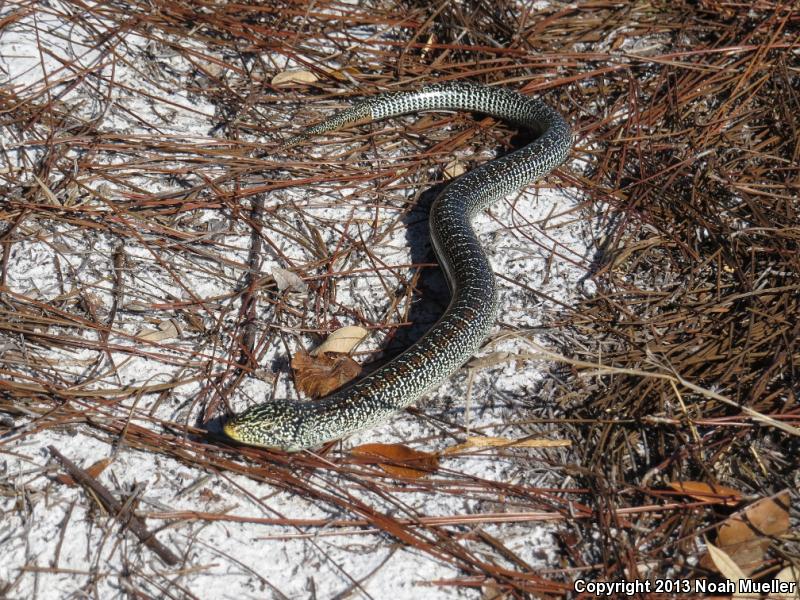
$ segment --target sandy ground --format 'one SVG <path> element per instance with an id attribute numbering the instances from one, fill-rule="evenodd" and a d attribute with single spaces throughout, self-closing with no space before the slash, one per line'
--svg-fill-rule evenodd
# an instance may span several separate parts
<path id="1" fill-rule="evenodd" d="M 106 513 L 82 489 L 53 479 L 58 470 L 47 449 L 51 445 L 83 468 L 103 459 L 114 459 L 97 478 L 120 498 L 136 495 L 140 515 L 194 511 L 240 517 L 300 519 L 349 519 L 352 515 L 333 513 L 331 506 L 237 475 L 196 468 L 167 457 L 138 451 L 96 429 L 81 424 L 38 431 L 35 418 L 15 416 L 10 432 L 0 439 L 0 585 L 7 598 L 118 598 L 134 596 L 220 598 L 385 597 L 389 590 L 395 600 L 482 596 L 481 590 L 435 584 L 460 577 L 457 569 L 366 526 L 326 528 L 190 519 L 146 519 L 158 538 L 181 557 L 181 565 L 168 567 Z M 151 41 L 129 32 L 115 46 L 124 60 L 111 61 L 87 42 L 104 23 L 67 23 L 59 14 L 68 8 L 53 2 L 52 9 L 35 10 L 0 31 L 0 82 L 31 98 L 46 87 L 80 119 L 102 119 L 102 131 L 210 144 L 220 109 L 189 90 L 196 74 L 183 56 L 163 52 L 156 60 L 171 79 L 154 88 L 145 55 L 157 52 Z M 530 189 L 496 205 L 475 223 L 496 271 L 511 279 L 501 281 L 501 317 L 484 355 L 531 350 L 524 340 L 505 332 L 539 328 L 557 309 L 551 302 L 534 302 L 527 285 L 566 303 L 588 289 L 587 272 L 598 224 L 577 218 L 575 190 Z M 158 234 L 143 227 L 141 240 L 127 239 L 126 305 L 121 308 L 111 340 L 123 346 L 137 343 L 119 333 L 135 334 L 181 315 L 130 310 L 130 303 L 191 297 L 217 298 L 230 293 L 240 284 L 251 232 L 244 220 L 230 221 L 219 210 L 198 208 L 186 228 L 193 234 L 204 229 L 213 233 L 215 257 L 206 263 L 171 247 L 154 257 L 151 242 Z M 104 311 L 113 299 L 111 256 L 118 241 L 111 234 L 63 224 L 36 222 L 27 236 L 16 238 L 6 281 L 12 292 L 42 301 L 56 301 L 64 288 L 89 287 Z M 299 209 L 315 221 L 327 247 L 334 247 L 344 236 L 382 234 L 371 250 L 389 265 L 402 265 L 388 273 L 390 287 L 409 275 L 408 265 L 427 253 L 425 214 L 419 209 L 397 227 L 400 206 L 385 207 L 386 218 L 375 225 L 372 190 L 330 185 L 321 197 L 297 187 L 266 197 L 266 208 L 293 217 Z M 524 437 L 530 430 L 515 424 L 529 409 L 543 363 L 507 361 L 483 368 L 462 370 L 418 405 L 421 412 L 493 435 Z M 316 485 L 351 493 L 390 515 L 402 512 L 419 516 L 477 515 L 504 511 L 502 498 L 478 494 L 435 493 L 398 483 L 391 500 L 380 498 L 349 478 L 321 471 L 314 475 Z M 178 367 L 166 357 L 184 357 L 192 348 L 224 365 L 227 347 L 206 345 L 201 334 L 184 326 L 152 357 L 114 351 L 115 373 L 102 370 L 95 388 L 150 385 L 179 378 Z M 457 481 L 473 478 L 551 486 L 565 483 L 536 465 L 537 450 L 520 457 L 493 455 L 445 459 L 448 476 Z M 152 393 L 118 403 L 108 410 L 144 427 L 158 428 L 158 419 L 194 423 L 201 409 L 192 402 L 203 381 L 179 385 L 164 402 Z M 360 443 L 424 440 L 413 447 L 437 451 L 453 441 L 442 439 L 439 427 L 422 417 L 402 413 L 389 423 L 347 439 L 330 460 Z M 336 305 L 360 307 L 375 320 L 384 318 L 389 305 L 384 280 L 369 272 L 372 264 L 363 253 L 352 257 L 345 268 L 367 272 L 344 279 L 337 289 Z M 557 565 L 556 549 L 546 524 L 487 524 L 483 530 L 499 538 L 534 569 Z M 0 133 L 7 169 L 28 171 L 27 182 L 37 185 L 29 161 L 41 156 L 40 131 L 19 132 L 5 127 Z M 268 234 L 276 249 L 265 254 L 261 268 L 266 273 L 310 257 L 278 223 Z M 96 351 L 52 349 L 36 355 L 55 362 L 60 373 L 80 377 L 97 357 Z M 275 386 L 276 394 L 294 395 L 284 345 L 273 343 L 262 360 L 266 370 L 284 363 Z M 232 401 L 237 411 L 273 392 L 271 377 L 247 379 Z M 113 68 L 115 84 L 102 105 L 96 103 L 98 80 L 73 78 L 78 66 L 106 74 Z M 176 189 L 173 181 L 150 174 L 130 178 L 152 193 Z M 120 193 L 111 182 L 94 179 L 84 182 L 113 203 Z M 67 281 L 57 281 L 53 247 L 67 258 Z M 366 350 L 382 347 L 385 333 L 378 332 L 365 343 Z M 440 307 L 430 301 L 423 313 L 431 323 Z M 3 351 L 19 351 L 18 340 L 0 340 Z M 302 309 L 309 296 L 298 293 L 289 300 Z M 263 303 L 258 318 L 266 323 L 274 316 Z M 233 311 L 233 301 L 219 301 L 218 311 Z M 319 118 L 330 112 L 330 103 L 319 106 Z M 72 202 L 98 202 L 78 194 Z M 105 158 L 112 167 L 119 159 L 109 152 Z M 311 147 L 307 152 L 320 158 L 326 153 Z M 469 423 L 465 422 L 467 395 L 470 399 Z M 456 537 L 468 528 L 452 527 Z M 415 183 L 405 193 L 413 199 Z"/>

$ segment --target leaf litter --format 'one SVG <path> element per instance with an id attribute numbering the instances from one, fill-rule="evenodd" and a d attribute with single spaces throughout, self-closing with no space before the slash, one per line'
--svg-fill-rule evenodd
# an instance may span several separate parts
<path id="1" fill-rule="evenodd" d="M 719 557 L 764 578 L 796 572 L 798 471 L 798 240 L 798 16 L 788 3 L 705 1 L 689 5 L 475 5 L 315 4 L 312 8 L 271 3 L 243 4 L 234 12 L 203 3 L 14 3 L 0 9 L 0 64 L 3 80 L 0 161 L 0 509 L 3 513 L 0 593 L 10 597 L 62 597 L 66 593 L 185 597 L 346 595 L 411 597 L 558 597 L 568 594 L 575 578 L 715 577 L 701 560 L 704 531 Z M 468 169 L 506 147 L 514 133 L 502 125 L 461 115 L 434 115 L 336 132 L 277 161 L 271 152 L 287 135 L 368 93 L 464 77 L 540 94 L 570 117 L 577 135 L 571 160 L 537 187 L 499 203 L 477 221 L 503 288 L 501 331 L 487 342 L 493 353 L 388 425 L 316 452 L 293 456 L 230 446 L 214 432 L 213 419 L 268 397 L 296 397 L 286 359 L 345 325 L 370 330 L 357 360 L 386 360 L 440 315 L 444 288 L 431 274 L 422 191 L 446 178 L 449 164 Z M 346 450 L 376 439 L 433 455 L 477 437 L 510 441 L 450 458 L 423 477 L 400 482 Z M 113 515 L 98 510 L 90 494 L 55 478 L 49 445 L 76 464 L 109 466 L 84 471 L 108 493 Z M 120 515 L 134 516 L 182 561 L 175 571 L 153 562 L 152 550 L 118 525 Z M 712 490 L 737 490 L 749 503 L 738 518 L 723 501 L 669 487 L 673 482 L 701 482 Z M 569 449 L 517 449 L 510 444 L 525 439 L 572 441 Z M 752 526 L 747 510 L 768 505 L 767 524 Z M 276 75 L 304 73 L 278 88 Z M 747 550 L 743 561 L 726 536 Z"/>

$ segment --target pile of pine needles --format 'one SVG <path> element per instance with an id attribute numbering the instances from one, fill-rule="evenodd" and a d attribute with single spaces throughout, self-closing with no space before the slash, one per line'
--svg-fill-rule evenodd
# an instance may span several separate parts
<path id="1" fill-rule="evenodd" d="M 800 408 L 800 15 L 789 2 L 622 2 L 552 3 L 545 9 L 523 2 L 366 2 L 358 6 L 325 0 L 307 5 L 269 1 L 229 5 L 195 0 L 85 4 L 76 0 L 53 7 L 20 1 L 2 17 L 6 26 L 36 10 L 69 23 L 96 23 L 95 37 L 80 41 L 103 55 L 94 70 L 67 63 L 38 88 L 0 87 L 0 128 L 17 144 L 0 149 L 0 407 L 0 433 L 10 442 L 48 428 L 80 425 L 148 452 L 163 453 L 197 467 L 245 475 L 333 506 L 349 518 L 283 523 L 300 527 L 372 527 L 460 569 L 464 577 L 437 584 L 480 587 L 513 596 L 563 594 L 576 576 L 614 580 L 659 576 L 714 577 L 708 564 L 697 565 L 698 531 L 708 534 L 732 512 L 725 503 L 689 498 L 675 484 L 697 481 L 759 499 L 791 488 L 797 505 Z M 442 519 L 377 508 L 364 499 L 371 495 L 391 504 L 394 483 L 384 473 L 349 456 L 288 455 L 227 447 L 191 422 L 175 423 L 120 411 L 117 402 L 147 398 L 150 415 L 182 385 L 200 385 L 188 412 L 208 420 L 225 412 L 225 400 L 258 366 L 265 349 L 281 342 L 281 328 L 254 322 L 257 298 L 271 298 L 275 324 L 300 317 L 307 333 L 330 331 L 329 310 L 340 310 L 325 275 L 313 282 L 306 315 L 291 314 L 270 278 L 254 272 L 272 233 L 290 236 L 319 259 L 301 270 L 319 274 L 364 242 L 350 237 L 331 249 L 313 226 L 278 211 L 265 220 L 260 199 L 291 185 L 365 186 L 402 197 L 451 156 L 459 141 L 381 168 L 343 160 L 314 164 L 298 154 L 280 166 L 290 174 L 275 181 L 263 175 L 277 166 L 260 139 L 281 140 L 299 123 L 312 123 L 322 115 L 307 102 L 346 98 L 437 81 L 464 79 L 499 84 L 544 96 L 571 120 L 577 137 L 570 161 L 550 179 L 578 192 L 576 214 L 601 220 L 605 230 L 585 268 L 597 291 L 576 305 L 562 305 L 549 321 L 550 371 L 531 407 L 542 401 L 568 415 L 555 424 L 575 445 L 571 455 L 550 465 L 570 476 L 573 485 L 558 491 L 443 474 L 413 483 L 426 493 L 513 498 L 514 511 Z M 125 86 L 107 66 L 132 60 L 123 40 L 131 31 L 148 40 L 148 53 L 137 67 L 153 88 L 177 86 L 216 109 L 215 127 L 206 138 L 183 139 L 161 134 L 157 123 L 146 123 L 152 134 L 132 136 L 109 125 L 109 99 Z M 42 260 L 53 263 L 59 294 L 19 293 L 6 284 L 18 243 L 57 230 L 90 239 L 100 233 L 118 241 L 95 288 L 72 286 L 70 244 L 53 243 Z M 130 288 L 126 243 L 150 249 L 149 261 L 181 288 L 182 269 L 201 264 L 230 291 L 214 298 L 165 292 L 162 298 Z M 563 548 L 563 561 L 539 574 L 481 527 L 482 522 L 553 521 Z M 189 349 L 118 327 L 120 303 L 131 310 L 134 297 L 159 331 L 172 317 L 201 334 L 202 343 Z M 113 352 L 179 366 L 171 380 L 142 386 L 114 385 Z M 198 208 L 217 209 L 231 222 L 254 231 L 249 249 L 231 249 L 192 218 Z M 772 543 L 756 574 L 767 575 L 798 556 L 798 540 L 784 537 Z M 96 119 L 81 118 L 61 96 L 79 86 L 97 106 Z M 303 75 L 289 86 L 273 83 L 289 59 Z M 78 372 L 46 357 L 53 350 L 86 361 Z M 160 58 L 179 54 L 192 70 L 173 74 Z M 441 122 L 417 125 L 412 141 L 441 130 Z M 148 515 L 164 519 L 222 519 L 222 515 Z M 368 145 L 363 129 L 333 136 Z M 393 132 L 379 142 L 382 149 L 404 134 Z M 220 371 L 216 349 L 223 346 L 228 361 Z M 503 558 L 488 561 L 483 548 Z M 126 334 L 133 344 L 113 343 Z"/>

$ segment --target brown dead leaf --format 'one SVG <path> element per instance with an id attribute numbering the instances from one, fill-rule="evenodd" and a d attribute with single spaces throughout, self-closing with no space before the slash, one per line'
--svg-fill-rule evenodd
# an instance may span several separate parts
<path id="1" fill-rule="evenodd" d="M 725 551 L 706 541 L 709 556 L 716 570 L 726 578 L 731 581 L 738 581 L 746 578 L 746 574 L 744 574 L 738 564 Z"/>
<path id="2" fill-rule="evenodd" d="M 362 367 L 347 355 L 332 355 L 324 354 L 320 356 L 313 357 L 304 350 L 300 348 L 292 358 L 291 365 L 294 373 L 295 385 L 298 390 L 312 398 L 318 398 L 329 394 L 360 375 Z"/>
<path id="3" fill-rule="evenodd" d="M 718 543 L 742 570 L 744 572 L 749 575 L 759 568 L 763 562 L 764 555 L 770 544 L 769 538 L 752 538 L 745 541 L 734 544 L 724 544 L 718 539 Z M 717 570 L 712 558 L 709 554 L 705 554 L 699 563 L 704 568 L 711 570 Z M 737 534 L 741 531 L 750 529 L 740 521 L 727 531 L 732 531 L 735 529 Z"/>
<path id="4" fill-rule="evenodd" d="M 765 536 L 778 536 L 784 534 L 789 528 L 789 517 L 788 510 L 790 502 L 790 498 L 788 489 L 773 498 L 765 498 L 756 502 L 748 507 L 744 513 L 749 523 Z"/>
<path id="5" fill-rule="evenodd" d="M 737 506 L 741 501 L 742 494 L 737 490 L 723 486 L 710 484 L 698 481 L 676 481 L 666 484 L 675 490 L 690 497 L 698 500 L 716 504 L 723 504 L 727 506 Z"/>
<path id="6" fill-rule="evenodd" d="M 93 478 L 97 478 L 111 462 L 112 458 L 104 458 L 94 463 L 84 470 Z M 78 484 L 70 475 L 62 473 L 56 476 L 56 480 L 63 484 L 74 487 Z"/>
<path id="7" fill-rule="evenodd" d="M 96 314 L 101 309 L 105 309 L 105 304 L 102 298 L 96 294 L 90 292 L 81 293 L 82 307 L 91 314 Z"/>
<path id="8" fill-rule="evenodd" d="M 357 456 L 382 459 L 390 461 L 389 463 L 375 461 L 381 469 L 390 474 L 397 477 L 414 479 L 423 477 L 437 470 L 439 466 L 438 457 L 434 454 L 416 450 L 402 444 L 390 444 L 372 443 L 358 446 L 352 449 L 351 453 Z"/>
<path id="9" fill-rule="evenodd" d="M 124 305 L 126 310 L 132 312 L 146 312 L 152 310 L 152 307 L 144 303 L 137 301 L 132 301 Z"/>
<path id="10" fill-rule="evenodd" d="M 789 517 L 788 513 L 789 499 L 789 491 L 784 491 L 775 498 L 765 498 L 754 503 L 742 512 L 730 517 L 720 526 L 716 542 L 716 546 L 730 556 L 745 574 L 749 575 L 762 566 L 765 553 L 771 543 L 771 537 L 782 535 L 789 529 Z M 713 568 L 713 558 L 704 556 L 700 564 L 705 568 Z"/>
<path id="11" fill-rule="evenodd" d="M 362 73 L 356 68 L 351 66 L 347 66 L 340 70 L 331 70 L 327 71 L 328 75 L 339 81 L 351 81 L 358 78 Z"/>
<path id="12" fill-rule="evenodd" d="M 318 79 L 314 73 L 310 71 L 301 69 L 292 69 L 276 74 L 271 81 L 272 85 L 284 85 L 298 83 L 307 84 L 316 82 Z"/>
<path id="13" fill-rule="evenodd" d="M 186 320 L 189 327 L 192 331 L 203 333 L 207 331 L 206 325 L 202 317 L 198 313 L 191 311 L 184 311 L 183 315 Z"/>
<path id="14" fill-rule="evenodd" d="M 338 329 L 331 333 L 321 345 L 310 352 L 311 356 L 319 356 L 325 353 L 329 353 L 348 354 L 367 336 L 368 332 L 365 328 L 358 326 L 347 326 Z"/>
<path id="15" fill-rule="evenodd" d="M 179 337 L 180 333 L 177 323 L 174 319 L 168 319 L 162 321 L 157 324 L 157 329 L 144 328 L 136 335 L 141 339 L 154 342 L 158 342 Z"/>

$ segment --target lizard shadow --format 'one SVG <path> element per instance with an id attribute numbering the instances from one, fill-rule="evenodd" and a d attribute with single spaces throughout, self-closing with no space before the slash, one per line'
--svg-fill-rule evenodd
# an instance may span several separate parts
<path id="1" fill-rule="evenodd" d="M 441 267 L 420 267 L 419 276 L 414 290 L 409 294 L 411 304 L 405 319 L 410 325 L 396 328 L 390 335 L 383 348 L 383 355 L 380 359 L 369 364 L 367 370 L 379 367 L 400 354 L 419 340 L 436 322 L 446 310 L 450 300 L 450 291 Z M 438 263 L 431 243 L 429 216 L 432 204 L 447 186 L 449 182 L 445 182 L 433 186 L 422 192 L 415 204 L 402 219 L 405 226 L 405 234 L 406 244 L 409 249 L 411 263 L 416 265 Z M 403 294 L 406 290 L 401 289 L 397 291 Z M 410 277 L 407 284 L 412 283 Z"/>
<path id="2" fill-rule="evenodd" d="M 421 268 L 416 287 L 411 294 L 411 306 L 406 319 L 410 325 L 395 329 L 383 347 L 383 356 L 365 366 L 365 373 L 369 373 L 400 354 L 419 340 L 438 320 L 448 307 L 451 297 L 450 290 L 442 269 L 438 266 L 433 268 Z M 412 264 L 423 264 L 438 263 L 431 241 L 429 215 L 434 202 L 455 180 L 451 179 L 434 185 L 420 193 L 416 203 L 402 220 L 406 228 L 405 235 Z M 510 148 L 506 147 L 496 148 L 495 156 L 500 157 L 525 146 L 535 140 L 538 136 L 535 132 L 519 131 L 510 139 Z"/>

